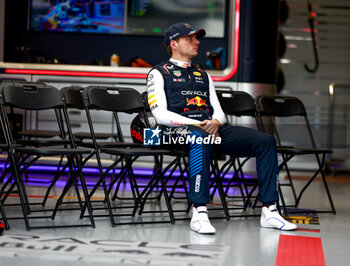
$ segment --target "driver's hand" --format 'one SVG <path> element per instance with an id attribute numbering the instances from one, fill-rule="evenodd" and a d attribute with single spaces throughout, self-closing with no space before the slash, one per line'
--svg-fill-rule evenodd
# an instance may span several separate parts
<path id="1" fill-rule="evenodd" d="M 220 128 L 221 124 L 217 119 L 212 119 L 214 120 L 205 120 L 200 123 L 200 127 L 209 134 L 212 135 L 216 135 L 214 136 L 218 137 L 219 126 Z"/>

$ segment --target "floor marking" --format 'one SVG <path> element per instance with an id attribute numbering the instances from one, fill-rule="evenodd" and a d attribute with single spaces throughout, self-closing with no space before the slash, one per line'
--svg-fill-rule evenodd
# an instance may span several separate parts
<path id="1" fill-rule="evenodd" d="M 43 265 L 49 265 L 51 261 L 58 261 L 75 262 L 82 266 L 85 263 L 94 263 L 94 265 L 106 265 L 106 263 L 113 265 L 126 265 L 130 266 L 134 265 L 163 266 L 222 266 L 229 250 L 229 246 L 209 244 L 179 243 L 139 241 L 111 239 L 95 239 L 65 236 L 43 236 L 31 234 L 7 234 L 0 237 L 0 257 L 12 258 L 14 262 L 19 259 L 20 262 L 24 257 L 30 263 L 36 260 L 40 260 Z"/>
<path id="2" fill-rule="evenodd" d="M 290 222 L 296 224 L 305 224 L 309 225 L 310 224 L 315 225 L 319 225 L 319 218 L 317 214 L 318 213 L 314 213 L 311 212 L 307 213 L 299 213 L 298 215 L 294 215 L 286 216 L 283 218 Z"/>
<path id="3" fill-rule="evenodd" d="M 319 233 L 322 231 L 319 229 L 315 229 L 305 228 L 301 228 L 299 227 L 295 230 L 297 231 L 301 231 L 310 232 Z"/>
<path id="4" fill-rule="evenodd" d="M 275 266 L 294 266 L 296 265 L 301 266 L 305 265 L 310 266 L 310 265 L 325 266 L 325 261 L 321 238 L 317 237 L 296 236 L 292 235 L 280 235 L 276 262 Z"/>

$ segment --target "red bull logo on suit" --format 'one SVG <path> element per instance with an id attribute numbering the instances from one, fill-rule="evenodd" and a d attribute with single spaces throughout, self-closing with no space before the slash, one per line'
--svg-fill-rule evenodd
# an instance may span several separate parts
<path id="1" fill-rule="evenodd" d="M 189 105 L 204 106 L 209 106 L 205 103 L 207 102 L 198 96 L 195 97 L 190 99 L 186 98 L 187 102 L 187 106 Z"/>

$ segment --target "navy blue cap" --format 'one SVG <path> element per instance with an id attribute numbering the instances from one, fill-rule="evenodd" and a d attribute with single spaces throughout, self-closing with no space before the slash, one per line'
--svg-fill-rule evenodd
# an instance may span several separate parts
<path id="1" fill-rule="evenodd" d="M 190 25 L 187 23 L 181 22 L 172 25 L 166 30 L 165 34 L 165 38 L 164 42 L 167 47 L 169 45 L 171 40 L 175 40 L 181 37 L 186 36 L 196 35 L 197 38 L 201 38 L 205 36 L 206 32 L 203 28 L 198 30 L 195 29 Z"/>

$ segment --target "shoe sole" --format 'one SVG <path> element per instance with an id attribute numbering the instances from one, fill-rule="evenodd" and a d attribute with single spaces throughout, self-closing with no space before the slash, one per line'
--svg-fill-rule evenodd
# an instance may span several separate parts
<path id="1" fill-rule="evenodd" d="M 190 230 L 192 231 L 199 234 L 208 235 L 215 235 L 216 232 L 209 233 L 211 232 L 207 233 L 199 232 L 192 229 Z"/>
<path id="2" fill-rule="evenodd" d="M 293 229 L 285 229 L 281 228 L 273 227 L 264 226 L 260 225 L 261 228 L 274 229 L 282 231 L 294 231 L 298 228 L 297 227 Z"/>

